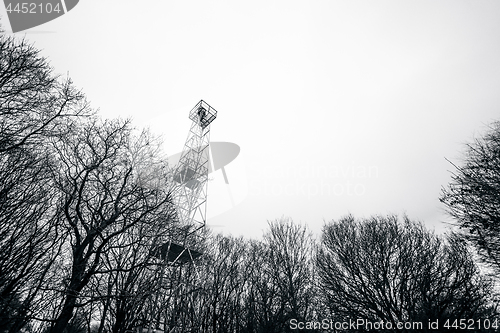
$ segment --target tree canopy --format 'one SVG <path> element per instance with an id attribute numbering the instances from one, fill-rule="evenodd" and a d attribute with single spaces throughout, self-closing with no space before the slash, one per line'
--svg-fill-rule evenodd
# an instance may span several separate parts
<path id="1" fill-rule="evenodd" d="M 412 221 L 406 215 L 401 221 L 396 215 L 388 215 L 356 220 L 352 215 L 325 225 L 321 245 L 317 255 L 318 271 L 325 304 L 333 317 L 339 321 L 348 321 L 350 317 L 370 322 L 384 322 L 388 331 L 396 332 L 401 331 L 397 324 L 408 322 L 422 323 L 426 326 L 428 322 L 438 320 L 442 325 L 457 318 L 484 318 L 491 314 L 488 304 L 491 291 L 491 286 L 487 280 L 482 279 L 479 271 L 466 247 L 459 239 L 452 237 L 444 239 L 428 231 L 421 223 Z M 422 330 L 427 331 L 428 327 L 411 327 L 415 331 Z M 369 330 L 365 327 L 358 327 L 357 331 Z"/>
<path id="2" fill-rule="evenodd" d="M 455 219 L 454 223 L 458 226 L 461 236 L 475 246 L 484 261 L 500 272 L 500 122 L 493 122 L 482 136 L 467 144 L 463 164 L 456 166 L 452 174 L 452 178 L 447 187 L 443 188 L 440 200 L 445 204 L 450 215 Z"/>

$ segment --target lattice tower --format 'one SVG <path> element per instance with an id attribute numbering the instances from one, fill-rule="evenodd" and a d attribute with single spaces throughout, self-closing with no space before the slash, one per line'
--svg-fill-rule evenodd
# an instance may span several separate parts
<path id="1" fill-rule="evenodd" d="M 136 332 L 151 332 L 167 330 L 173 332 L 178 330 L 187 332 L 185 325 L 186 318 L 176 315 L 179 311 L 184 312 L 195 303 L 192 298 L 201 288 L 189 284 L 189 280 L 193 279 L 198 274 L 193 260 L 202 255 L 203 250 L 206 220 L 208 180 L 210 157 L 209 149 L 210 131 L 210 125 L 217 116 L 217 111 L 201 99 L 189 113 L 189 117 L 192 121 L 190 129 L 179 162 L 173 169 L 173 180 L 176 184 L 174 194 L 174 201 L 177 210 L 176 231 L 171 238 L 156 249 L 156 255 L 161 261 L 157 274 L 158 292 L 155 296 L 148 315 L 150 324 L 147 328 L 138 328 Z M 184 270 L 182 266 L 188 266 Z"/>

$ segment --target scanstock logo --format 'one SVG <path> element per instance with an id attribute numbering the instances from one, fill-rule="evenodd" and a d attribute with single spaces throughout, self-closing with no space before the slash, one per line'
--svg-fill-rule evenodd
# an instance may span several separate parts
<path id="1" fill-rule="evenodd" d="M 8 17 L 10 22 L 11 28 L 14 33 L 38 26 L 55 19 L 65 14 L 74 8 L 78 4 L 79 0 L 47 0 L 43 1 L 39 0 L 15 1 L 4 0 L 4 3 Z"/>

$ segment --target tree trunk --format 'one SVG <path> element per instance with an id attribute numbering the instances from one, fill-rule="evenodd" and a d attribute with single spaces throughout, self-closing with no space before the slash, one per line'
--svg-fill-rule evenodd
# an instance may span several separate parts
<path id="1" fill-rule="evenodd" d="M 77 297 L 75 293 L 71 292 L 66 295 L 66 299 L 62 310 L 53 327 L 51 328 L 50 333 L 62 333 L 68 324 L 73 315 L 73 311 L 75 306 Z"/>

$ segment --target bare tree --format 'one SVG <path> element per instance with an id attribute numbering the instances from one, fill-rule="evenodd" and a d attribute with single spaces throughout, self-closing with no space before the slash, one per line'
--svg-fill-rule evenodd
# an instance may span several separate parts
<path id="1" fill-rule="evenodd" d="M 280 302 L 275 324 L 278 326 L 278 321 L 282 323 L 284 332 L 289 330 L 289 319 L 295 319 L 299 321 L 303 321 L 310 318 L 313 310 L 315 292 L 313 280 L 313 261 L 314 241 L 312 235 L 306 226 L 294 223 L 291 218 L 282 218 L 269 222 L 269 230 L 264 235 L 264 245 L 266 249 L 266 253 L 265 257 L 268 262 L 267 269 L 271 281 L 278 289 L 278 294 Z"/>
<path id="2" fill-rule="evenodd" d="M 201 270 L 201 275 L 204 276 L 204 296 L 201 316 L 202 320 L 200 330 L 207 332 L 233 332 L 240 328 L 241 302 L 245 294 L 246 286 L 249 275 L 249 271 L 254 269 L 253 265 L 248 265 L 245 260 L 248 249 L 247 244 L 242 238 L 235 238 L 221 235 L 217 235 L 209 241 L 208 248 L 211 250 L 205 256 L 204 266 Z"/>
<path id="3" fill-rule="evenodd" d="M 440 200 L 446 205 L 451 216 L 455 218 L 455 224 L 462 230 L 461 236 L 476 247 L 484 261 L 500 271 L 500 122 L 495 122 L 490 125 L 489 131 L 482 137 L 467 145 L 463 166 L 455 166 L 456 170 L 452 175 L 452 179 L 447 188 L 443 188 Z"/>
<path id="4" fill-rule="evenodd" d="M 55 232 L 53 220 L 51 216 L 51 204 L 52 190 L 44 182 L 49 176 L 43 165 L 43 159 L 20 149 L 1 156 L 0 177 L 5 194 L 0 204 L 0 319 L 0 327 L 5 329 L 5 325 L 13 325 L 20 320 L 27 320 L 30 297 L 21 294 L 21 290 L 27 290 L 34 279 L 42 276 L 48 259 L 45 254 L 51 245 L 51 238 Z M 22 168 L 18 171 L 16 167 Z"/>
<path id="5" fill-rule="evenodd" d="M 41 137 L 58 136 L 68 128 L 63 123 L 75 116 L 88 115 L 90 111 L 82 93 L 75 89 L 70 80 L 62 82 L 53 73 L 51 68 L 45 59 L 39 55 L 39 51 L 24 40 L 18 42 L 15 38 L 0 34 L 0 153 L 19 147 L 33 146 L 39 143 Z"/>
<path id="6" fill-rule="evenodd" d="M 157 221 L 150 221 L 146 223 L 137 225 L 134 230 L 114 239 L 110 244 L 108 251 L 103 255 L 103 267 L 91 282 L 88 290 L 89 296 L 89 303 L 100 303 L 99 316 L 100 324 L 97 332 L 108 331 L 115 333 L 123 333 L 141 325 L 145 326 L 141 313 L 147 310 L 148 304 L 154 297 L 156 293 L 161 292 L 158 288 L 157 272 L 161 263 L 152 250 L 168 238 L 172 227 L 171 222 L 176 212 L 172 209 L 170 216 L 158 216 Z M 95 315 L 94 311 L 88 312 Z"/>
<path id="7" fill-rule="evenodd" d="M 478 319 L 488 314 L 488 304 L 491 286 L 479 276 L 479 272 L 464 244 L 454 238 L 449 238 L 447 242 L 426 230 L 422 224 L 409 220 L 406 216 L 401 223 L 396 216 L 379 216 L 356 221 L 351 215 L 336 222 L 331 222 L 324 227 L 322 245 L 317 257 L 317 263 L 326 304 L 338 320 L 359 319 L 374 322 L 384 321 L 390 325 L 387 331 L 401 331 L 397 324 L 411 321 L 423 323 L 423 327 L 407 329 L 405 331 L 427 330 L 429 320 L 438 320 L 441 326 L 449 319 L 463 318 Z M 358 327 L 356 331 L 363 331 L 365 327 Z"/>
<path id="8" fill-rule="evenodd" d="M 248 242 L 245 260 L 253 268 L 245 272 L 246 282 L 238 315 L 242 332 L 286 332 L 291 331 L 290 320 L 294 319 L 298 321 L 310 320 L 314 319 L 314 309 L 318 307 L 313 275 L 314 241 L 310 232 L 305 226 L 295 223 L 290 219 L 285 217 L 269 222 L 269 229 L 264 234 L 263 241 L 252 241 Z"/>
<path id="9" fill-rule="evenodd" d="M 19 41 L 0 32 L 0 330 L 19 331 L 39 310 L 39 294 L 45 283 L 51 266 L 61 249 L 62 237 L 57 228 L 58 218 L 55 207 L 55 193 L 51 177 L 52 158 L 46 148 L 48 139 L 64 135 L 69 129 L 70 124 L 81 116 L 91 114 L 83 95 L 74 89 L 69 79 L 63 82 L 53 74 L 49 64 L 40 56 L 35 48 L 24 41 Z"/>
<path id="10" fill-rule="evenodd" d="M 53 141 L 54 154 L 58 157 L 59 169 L 54 171 L 56 185 L 61 194 L 60 205 L 66 231 L 70 237 L 68 245 L 69 274 L 64 279 L 63 303 L 51 329 L 51 333 L 62 333 L 71 318 L 76 307 L 83 306 L 78 301 L 85 301 L 86 296 L 81 293 L 92 278 L 104 270 L 103 256 L 115 246 L 123 246 L 118 240 L 134 232 L 139 224 L 158 223 L 157 221 L 171 214 L 171 190 L 165 183 L 167 176 L 167 166 L 163 163 L 155 163 L 153 170 L 146 168 L 134 158 L 150 144 L 149 136 L 135 137 L 128 121 L 115 120 L 102 122 L 96 119 L 91 119 L 74 129 L 62 138 Z M 152 160 L 157 157 L 145 155 Z M 132 236 L 132 242 L 137 240 Z"/>

